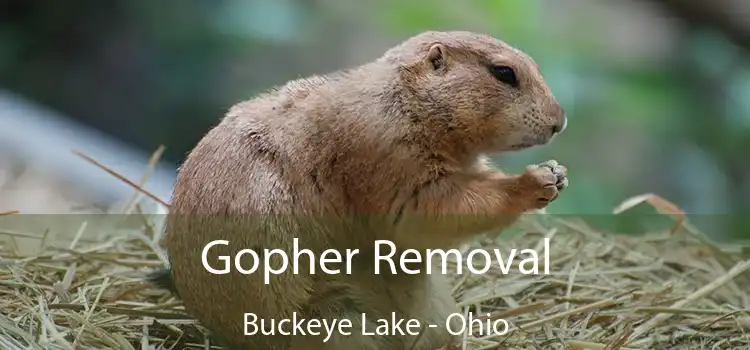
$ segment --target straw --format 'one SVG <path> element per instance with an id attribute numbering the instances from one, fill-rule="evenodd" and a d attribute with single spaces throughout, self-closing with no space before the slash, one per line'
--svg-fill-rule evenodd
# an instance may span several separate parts
<path id="1" fill-rule="evenodd" d="M 750 309 L 746 293 L 750 288 L 750 262 L 715 245 L 689 224 L 678 207 L 650 193 L 630 200 L 614 210 L 619 214 L 639 204 L 649 204 L 666 215 L 677 216 L 675 227 L 661 232 L 646 232 L 639 236 L 619 236 L 597 231 L 581 220 L 542 216 L 529 216 L 518 223 L 519 235 L 494 239 L 479 239 L 468 246 L 473 249 L 540 249 L 544 238 L 551 238 L 550 275 L 503 274 L 497 265 L 483 275 L 453 275 L 453 294 L 463 312 L 471 311 L 484 320 L 506 319 L 510 327 L 506 334 L 465 334 L 463 343 L 444 349 L 676 349 L 713 349 L 750 348 Z M 220 348 L 206 339 L 206 331 L 184 311 L 180 301 L 164 291 L 143 283 L 144 274 L 163 264 L 153 240 L 155 234 L 145 225 L 126 234 L 116 230 L 93 241 L 83 239 L 89 229 L 83 225 L 73 240 L 61 247 L 49 247 L 35 256 L 18 256 L 11 245 L 0 249 L 0 348 L 10 350 L 33 349 L 197 349 Z M 15 232 L 26 238 L 52 239 L 33 232 Z M 134 182 L 128 182 L 145 197 L 154 197 Z M 165 205 L 163 199 L 151 198 Z"/>

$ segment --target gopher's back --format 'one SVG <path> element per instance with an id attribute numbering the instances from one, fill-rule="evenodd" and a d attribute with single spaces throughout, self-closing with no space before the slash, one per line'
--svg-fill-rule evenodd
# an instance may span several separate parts
<path id="1" fill-rule="evenodd" d="M 382 205 L 378 209 L 377 196 L 362 195 L 370 188 L 388 188 L 383 181 L 356 174 L 351 178 L 354 169 L 361 174 L 374 174 L 378 163 L 370 160 L 377 157 L 365 139 L 351 135 L 374 133 L 372 126 L 347 124 L 347 119 L 335 120 L 344 113 L 324 106 L 328 99 L 325 78 L 317 78 L 304 82 L 293 82 L 282 89 L 236 105 L 218 125 L 207 133 L 191 152 L 180 168 L 173 194 L 166 232 L 161 244 L 166 249 L 171 265 L 174 288 L 190 313 L 229 343 L 272 349 L 285 341 L 271 336 L 243 337 L 243 313 L 255 313 L 260 318 L 288 319 L 301 308 L 314 292 L 315 279 L 324 277 L 305 274 L 292 275 L 292 270 L 272 277 L 269 284 L 264 284 L 262 272 L 243 276 L 235 271 L 222 275 L 210 274 L 201 263 L 201 252 L 206 245 L 215 240 L 228 240 L 228 246 L 213 246 L 206 259 L 217 267 L 220 263 L 219 256 L 235 256 L 240 249 L 283 249 L 291 257 L 292 239 L 298 238 L 301 246 L 318 254 L 327 248 L 347 249 L 373 245 L 360 219 L 347 217 L 346 213 L 363 208 L 374 210 L 389 209 Z M 250 266 L 252 262 L 245 260 L 243 266 Z M 302 260 L 302 271 L 308 268 Z M 381 143 L 383 138 L 373 137 Z"/>
<path id="2" fill-rule="evenodd" d="M 223 269 L 219 256 L 234 256 L 240 249 L 251 249 L 261 252 L 264 247 L 278 246 L 283 237 L 273 232 L 273 214 L 286 205 L 302 205 L 292 199 L 292 185 L 283 179 L 284 172 L 273 164 L 273 152 L 260 138 L 260 133 L 244 132 L 236 120 L 225 119 L 202 139 L 189 155 L 180 168 L 172 199 L 165 234 L 161 243 L 168 254 L 174 291 L 183 301 L 188 312 L 229 344 L 243 345 L 248 341 L 261 341 L 249 345 L 272 349 L 273 337 L 242 337 L 243 312 L 253 312 L 273 317 L 280 304 L 293 304 L 294 297 L 305 298 L 304 292 L 281 282 L 264 287 L 261 274 L 239 275 L 234 269 L 227 275 L 217 275 L 209 273 L 201 263 L 201 252 L 206 245 L 215 240 L 228 240 L 228 246 L 213 246 L 206 260 L 215 268 Z M 240 299 L 237 290 L 242 290 L 247 296 Z M 245 259 L 243 266 L 250 266 L 251 262 Z M 292 292 L 280 292 L 287 289 Z"/>

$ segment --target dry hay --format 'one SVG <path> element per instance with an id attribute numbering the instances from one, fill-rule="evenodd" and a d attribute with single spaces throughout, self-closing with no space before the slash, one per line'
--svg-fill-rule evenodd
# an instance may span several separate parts
<path id="1" fill-rule="evenodd" d="M 676 230 L 640 236 L 616 236 L 599 232 L 579 221 L 544 216 L 527 218 L 518 224 L 521 234 L 474 242 L 463 249 L 542 249 L 544 238 L 550 238 L 550 275 L 503 274 L 496 265 L 484 275 L 454 275 L 454 295 L 464 311 L 509 321 L 511 330 L 504 335 L 465 334 L 463 348 L 471 349 L 750 349 L 750 336 L 744 332 L 750 324 L 750 299 L 745 291 L 750 290 L 749 261 L 742 261 L 739 252 L 729 252 L 712 244 L 686 222 L 684 214 L 672 204 L 656 196 L 644 195 L 627 201 L 614 211 L 618 213 L 644 202 L 677 219 Z M 112 226 L 90 224 L 84 215 L 76 235 L 62 246 L 49 241 L 46 234 L 8 230 L 2 226 L 4 213 L 0 213 L 0 245 L 8 238 L 0 249 L 0 349 L 219 349 L 207 340 L 203 329 L 185 314 L 179 302 L 167 293 L 142 282 L 146 273 L 164 263 L 154 244 L 160 231 L 147 216 L 127 216 L 129 220 L 117 219 Z M 23 239 L 41 240 L 42 253 L 21 257 L 16 242 Z M 81 156 L 129 184 L 147 197 L 160 200 L 92 159 Z M 124 211 L 130 213 L 135 206 L 130 202 Z"/>
<path id="2" fill-rule="evenodd" d="M 604 235 L 577 221 L 545 217 L 522 222 L 523 233 L 514 237 L 480 241 L 467 248 L 498 248 L 507 253 L 508 247 L 540 249 L 544 237 L 551 237 L 550 275 L 501 274 L 496 264 L 487 274 L 455 276 L 454 294 L 462 308 L 495 319 L 505 319 L 511 323 L 511 332 L 501 336 L 466 335 L 468 349 L 716 349 L 747 348 L 750 344 L 747 292 L 750 286 L 746 271 L 750 265 L 735 255 L 721 251 L 681 223 L 681 231 L 635 237 Z M 85 244 L 79 235 L 64 249 L 49 248 L 41 254 L 29 257 L 15 256 L 11 245 L 4 247 L 0 263 L 0 349 L 152 349 L 209 348 L 202 329 L 186 316 L 178 300 L 142 282 L 143 274 L 162 263 L 152 245 L 154 231 L 148 224 L 135 234 L 113 233 L 114 238 Z"/>

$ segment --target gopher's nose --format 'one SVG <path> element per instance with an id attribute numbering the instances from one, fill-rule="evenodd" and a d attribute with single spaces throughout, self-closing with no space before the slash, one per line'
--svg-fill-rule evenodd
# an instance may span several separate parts
<path id="1" fill-rule="evenodd" d="M 559 119 L 560 120 L 557 124 L 553 126 L 553 134 L 557 134 L 561 133 L 566 129 L 567 125 L 567 118 L 566 114 L 563 110 Z"/>

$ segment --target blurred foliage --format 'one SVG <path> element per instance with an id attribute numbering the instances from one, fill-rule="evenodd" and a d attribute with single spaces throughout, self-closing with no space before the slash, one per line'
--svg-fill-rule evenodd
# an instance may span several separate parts
<path id="1" fill-rule="evenodd" d="M 359 21 L 370 23 L 377 36 L 400 39 L 427 29 L 475 29 L 491 33 L 528 52 L 537 60 L 551 87 L 569 113 L 569 128 L 553 145 L 501 157 L 503 164 L 513 170 L 554 157 L 570 168 L 571 187 L 548 211 L 563 214 L 589 214 L 592 221 L 618 231 L 631 232 L 651 226 L 647 208 L 638 214 L 614 218 L 608 214 L 621 200 L 645 192 L 655 192 L 677 203 L 694 216 L 694 221 L 717 238 L 750 237 L 750 202 L 750 165 L 745 154 L 750 147 L 750 68 L 747 52 L 726 42 L 720 34 L 701 28 L 686 28 L 665 62 L 631 62 L 615 58 L 600 45 L 601 33 L 581 16 L 562 30 L 550 31 L 544 22 L 545 1 L 539 0 L 508 1 L 478 0 L 470 3 L 441 0 L 384 1 L 368 3 L 366 10 L 337 10 L 337 2 L 292 0 L 170 1 L 156 3 L 143 0 L 102 2 L 89 0 L 72 3 L 4 0 L 0 20 L 0 83 L 148 150 L 164 142 L 168 147 L 167 157 L 177 163 L 231 104 L 286 80 L 340 66 L 346 61 L 333 59 L 345 49 L 337 46 L 340 36 L 356 31 Z"/>

